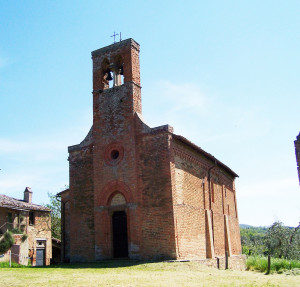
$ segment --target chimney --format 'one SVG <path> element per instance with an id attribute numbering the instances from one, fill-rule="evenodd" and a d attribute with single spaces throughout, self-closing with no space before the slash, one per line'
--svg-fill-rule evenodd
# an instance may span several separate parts
<path id="1" fill-rule="evenodd" d="M 30 187 L 26 187 L 24 193 L 24 201 L 30 203 L 32 203 L 32 191 Z"/>

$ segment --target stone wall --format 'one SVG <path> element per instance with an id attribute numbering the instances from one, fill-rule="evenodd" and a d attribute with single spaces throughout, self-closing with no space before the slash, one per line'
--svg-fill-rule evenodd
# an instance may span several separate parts
<path id="1" fill-rule="evenodd" d="M 9 227 L 19 228 L 22 232 L 28 236 L 26 240 L 23 243 L 21 239 L 24 234 L 14 234 L 15 242 L 11 249 L 13 254 L 12 259 L 16 262 L 22 264 L 27 265 L 28 257 L 31 259 L 33 267 L 36 262 L 36 257 L 37 239 L 40 240 L 45 241 L 45 264 L 49 266 L 52 255 L 51 227 L 51 218 L 49 212 L 32 210 L 34 217 L 34 222 L 32 223 L 29 222 L 29 211 L 24 211 L 16 210 L 5 208 L 0 208 L 0 217 L 3 222 L 7 221 L 7 215 L 8 213 L 12 214 L 13 224 Z"/>
<path id="2" fill-rule="evenodd" d="M 246 270 L 246 255 L 236 255 L 228 257 L 228 269 L 235 270 L 239 270 L 243 271 Z M 226 260 L 225 257 L 215 257 L 217 258 L 198 260 L 194 260 L 197 262 L 206 266 L 220 269 L 224 270 L 225 268 L 225 264 Z"/>
<path id="3" fill-rule="evenodd" d="M 26 240 L 22 241 L 22 236 L 24 235 L 14 234 L 15 243 L 11 248 L 12 256 L 12 260 L 17 263 L 19 264 L 26 265 L 28 264 L 28 254 L 29 256 L 28 249 L 29 251 L 28 237 Z"/>
<path id="4" fill-rule="evenodd" d="M 38 245 L 37 241 L 39 240 L 45 242 L 45 264 L 50 266 L 50 261 L 52 257 L 52 251 L 51 228 L 51 218 L 49 212 L 34 211 L 34 224 L 32 225 L 29 224 L 29 219 L 30 218 L 26 217 L 27 223 L 27 228 L 29 256 L 30 256 L 32 261 L 32 265 L 35 266 L 36 262 L 36 249 Z"/>

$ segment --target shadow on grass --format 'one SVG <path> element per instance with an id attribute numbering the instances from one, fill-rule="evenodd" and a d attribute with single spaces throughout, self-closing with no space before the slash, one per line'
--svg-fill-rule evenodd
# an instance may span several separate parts
<path id="1" fill-rule="evenodd" d="M 163 262 L 161 261 L 145 261 L 137 260 L 121 259 L 115 260 L 117 259 L 113 260 L 104 260 L 100 262 L 80 263 L 63 263 L 55 264 L 48 266 L 40 266 L 30 267 L 33 268 L 55 268 L 60 269 L 58 268 L 67 269 L 76 269 L 97 268 L 111 268 L 128 267 L 145 264 L 150 263 L 154 263 Z"/>
<path id="2" fill-rule="evenodd" d="M 55 268 L 60 269 L 77 269 L 98 268 L 111 268 L 128 267 L 145 264 L 152 263 L 157 263 L 162 262 L 165 260 L 153 261 L 129 260 L 130 259 L 128 259 L 113 259 L 109 260 L 105 260 L 97 262 L 77 263 L 63 263 L 53 264 L 46 266 L 35 266 L 27 265 L 29 266 L 22 265 L 12 262 L 11 267 L 9 266 L 9 262 L 4 262 L 0 263 L 0 268 L 24 268 L 45 269 Z"/>

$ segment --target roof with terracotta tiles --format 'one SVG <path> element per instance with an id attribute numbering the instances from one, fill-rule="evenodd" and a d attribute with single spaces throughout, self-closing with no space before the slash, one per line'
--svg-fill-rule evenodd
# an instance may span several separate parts
<path id="1" fill-rule="evenodd" d="M 49 208 L 39 205 L 31 203 L 26 202 L 23 200 L 17 199 L 1 194 L 0 195 L 0 207 L 10 208 L 11 209 L 26 210 L 31 211 L 29 210 L 43 211 L 50 212 L 51 210 Z"/>

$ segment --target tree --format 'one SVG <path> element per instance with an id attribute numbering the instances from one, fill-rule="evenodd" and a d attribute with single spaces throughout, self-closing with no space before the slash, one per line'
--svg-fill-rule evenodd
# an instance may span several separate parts
<path id="1" fill-rule="evenodd" d="M 45 205 L 47 207 L 50 209 L 51 209 L 51 227 L 52 237 L 59 239 L 61 239 L 61 203 L 56 197 L 56 195 L 49 193 L 48 194 L 48 195 L 50 203 Z"/>
<path id="2" fill-rule="evenodd" d="M 0 242 L 0 254 L 2 254 L 4 253 L 11 248 L 11 247 L 15 242 L 15 240 L 12 233 L 10 231 L 6 231 Z"/>
<path id="3" fill-rule="evenodd" d="M 266 248 L 264 240 L 267 229 L 262 227 L 247 227 L 245 228 L 241 228 L 240 230 L 241 236 L 242 250 L 243 254 L 250 255 L 264 255 L 266 251 Z"/>
<path id="4" fill-rule="evenodd" d="M 283 258 L 288 259 L 296 259 L 300 260 L 300 225 L 294 228 L 292 228 L 285 226 L 280 222 L 275 222 L 268 230 L 266 234 L 266 244 L 269 250 L 269 254 L 275 257 Z"/>

